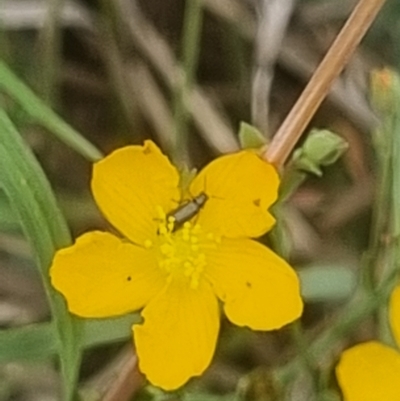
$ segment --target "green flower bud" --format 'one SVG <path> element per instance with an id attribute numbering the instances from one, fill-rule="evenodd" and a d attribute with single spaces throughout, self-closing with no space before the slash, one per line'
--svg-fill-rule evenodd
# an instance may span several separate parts
<path id="1" fill-rule="evenodd" d="M 255 127 L 245 122 L 241 122 L 239 132 L 239 141 L 242 149 L 248 149 L 259 148 L 265 145 L 267 141 L 261 132 Z"/>
<path id="2" fill-rule="evenodd" d="M 398 96 L 400 83 L 399 75 L 395 71 L 388 68 L 385 68 L 380 70 L 376 70 L 371 73 L 370 84 L 370 99 L 374 109 L 379 113 L 390 114 L 398 109 L 399 100 Z"/>
<path id="3" fill-rule="evenodd" d="M 322 176 L 321 166 L 327 166 L 332 164 L 337 161 L 340 156 L 347 150 L 348 146 L 347 142 L 339 136 L 328 130 L 323 130 L 313 129 L 309 134 L 303 146 L 295 151 L 293 157 L 293 161 L 297 168 L 310 172 L 318 176 Z"/>

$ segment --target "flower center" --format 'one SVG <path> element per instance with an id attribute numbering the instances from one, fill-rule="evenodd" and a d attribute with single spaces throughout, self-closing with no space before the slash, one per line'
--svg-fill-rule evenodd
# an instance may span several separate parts
<path id="1" fill-rule="evenodd" d="M 207 264 L 207 249 L 215 249 L 220 240 L 211 233 L 206 233 L 200 225 L 188 221 L 183 224 L 183 227 L 178 230 L 174 231 L 174 217 L 168 216 L 160 210 L 160 221 L 158 229 L 158 241 L 154 244 L 147 243 L 149 247 L 155 247 L 157 252 L 158 264 L 161 269 L 166 272 L 168 276 L 168 280 L 186 280 L 191 289 L 196 289 L 199 285 L 202 274 Z"/>

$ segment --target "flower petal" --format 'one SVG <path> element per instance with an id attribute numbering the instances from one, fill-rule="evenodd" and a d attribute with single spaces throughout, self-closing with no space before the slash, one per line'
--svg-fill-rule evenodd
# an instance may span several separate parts
<path id="1" fill-rule="evenodd" d="M 257 237 L 262 235 L 272 227 L 275 221 L 267 209 L 274 203 L 277 198 L 279 182 L 279 177 L 274 167 L 260 159 L 253 151 L 242 151 L 237 153 L 223 156 L 215 160 L 205 167 L 193 181 L 190 188 L 190 192 L 194 197 L 205 191 L 209 198 L 199 216 L 198 223 L 209 230 L 216 234 L 232 238 L 239 237 Z"/>
<path id="2" fill-rule="evenodd" d="M 172 281 L 170 285 L 155 299 L 148 304 L 142 313 L 145 320 L 143 324 L 134 326 L 134 338 L 139 360 L 139 367 L 151 383 L 166 390 L 173 390 L 183 385 L 193 376 L 199 375 L 208 367 L 214 354 L 219 328 L 219 314 L 217 300 L 208 283 L 203 282 L 197 289 L 190 288 L 186 282 L 180 282 Z"/>
<path id="3" fill-rule="evenodd" d="M 67 301 L 70 312 L 83 317 L 105 317 L 123 314 L 136 310 L 144 306 L 153 297 L 161 291 L 166 281 L 153 255 L 150 251 L 122 241 L 111 234 L 99 232 L 90 232 L 79 237 L 74 245 L 58 251 L 54 257 L 50 272 L 52 283 L 55 288 L 63 294 Z"/>
<path id="4" fill-rule="evenodd" d="M 398 346 L 400 347 L 400 285 L 395 287 L 391 295 L 389 305 L 389 317 L 393 334 Z"/>
<path id="5" fill-rule="evenodd" d="M 117 150 L 94 165 L 92 181 L 92 189 L 96 202 L 108 220 L 122 233 L 133 242 L 143 245 L 146 240 L 153 239 L 157 234 L 157 220 L 159 216 L 156 209 L 161 207 L 165 213 L 174 208 L 180 200 L 179 181 L 179 174 L 175 168 L 168 159 L 152 141 L 145 141 L 144 146 L 129 146 Z"/>
<path id="6" fill-rule="evenodd" d="M 300 295 L 299 280 L 294 270 L 282 259 L 266 247 L 252 240 L 246 239 L 223 239 L 217 249 L 208 251 L 206 255 L 207 261 L 206 273 L 212 283 L 219 298 L 225 303 L 224 307 L 227 318 L 237 325 L 249 327 L 256 330 L 270 330 L 277 329 L 297 319 L 302 313 L 303 305 Z"/>
<path id="7" fill-rule="evenodd" d="M 343 352 L 336 368 L 336 375 L 344 396 L 344 401 L 365 401 L 400 400 L 400 388 L 398 380 L 400 376 L 400 353 L 389 347 L 374 341 L 363 343 L 364 344 L 357 345 Z"/>

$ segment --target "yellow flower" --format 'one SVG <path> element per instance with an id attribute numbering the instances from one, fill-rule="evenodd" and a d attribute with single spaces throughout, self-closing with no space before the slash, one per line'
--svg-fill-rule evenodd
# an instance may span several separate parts
<path id="1" fill-rule="evenodd" d="M 274 219 L 267 210 L 276 199 L 279 179 L 274 168 L 260 159 L 254 152 L 244 151 L 218 158 L 202 170 L 192 182 L 188 191 L 193 198 L 206 193 L 207 200 L 197 215 L 177 230 L 172 213 L 188 194 L 181 194 L 179 173 L 153 142 L 147 140 L 143 146 L 129 146 L 118 150 L 94 165 L 92 183 L 92 189 L 95 200 L 106 217 L 125 238 L 97 231 L 82 235 L 73 246 L 56 252 L 51 270 L 52 284 L 65 296 L 70 312 L 83 317 L 99 318 L 119 315 L 141 309 L 144 322 L 133 327 L 133 333 L 140 369 L 151 383 L 167 390 L 176 389 L 193 376 L 200 375 L 209 365 L 214 353 L 219 329 L 219 299 L 223 302 L 226 316 L 235 324 L 258 330 L 270 330 L 277 329 L 299 317 L 302 311 L 298 277 L 286 262 L 266 247 L 248 238 L 261 236 L 273 226 Z"/>
<path id="2" fill-rule="evenodd" d="M 369 341 L 355 346 L 343 352 L 336 368 L 336 374 L 340 388 L 341 387 L 345 401 L 400 401 L 400 385 L 399 381 L 400 373 L 400 352 L 397 350 L 376 341 Z M 390 301 L 389 316 L 394 337 L 398 346 L 400 347 L 400 286 L 397 286 L 392 293 Z"/>

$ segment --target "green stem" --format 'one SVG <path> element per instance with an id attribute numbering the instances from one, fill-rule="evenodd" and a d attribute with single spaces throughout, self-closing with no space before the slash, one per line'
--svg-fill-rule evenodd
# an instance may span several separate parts
<path id="1" fill-rule="evenodd" d="M 183 74 L 181 82 L 179 82 L 175 92 L 174 101 L 175 137 L 173 148 L 171 151 L 173 159 L 177 165 L 181 166 L 189 162 L 188 147 L 188 127 L 190 120 L 190 111 L 188 107 L 187 99 L 195 81 L 195 76 L 197 68 L 200 49 L 200 43 L 202 28 L 203 15 L 202 0 L 186 0 L 183 29 L 182 58 L 182 62 Z"/>
<path id="2" fill-rule="evenodd" d="M 329 350 L 333 350 L 345 335 L 355 329 L 359 323 L 369 316 L 381 305 L 387 302 L 388 294 L 392 286 L 386 284 L 378 294 L 374 295 L 370 293 L 365 293 L 355 299 L 338 315 L 333 324 L 329 325 L 329 330 L 324 331 L 308 348 L 308 354 L 312 355 L 313 360 L 317 360 L 323 357 L 326 358 Z M 304 365 L 301 354 L 285 366 L 276 371 L 277 378 L 282 384 L 283 388 L 291 382 L 302 369 Z"/>
<path id="3" fill-rule="evenodd" d="M 311 380 L 315 390 L 315 392 L 318 392 L 319 386 L 319 382 L 318 378 L 316 374 L 316 367 L 317 365 L 312 353 L 309 352 L 309 345 L 307 340 L 303 329 L 300 320 L 299 320 L 290 325 L 290 332 L 292 341 L 295 346 L 299 360 L 299 363 L 302 367 L 302 371 L 307 373 Z"/>
<path id="4" fill-rule="evenodd" d="M 398 111 L 400 104 L 400 80 L 397 74 L 391 73 L 389 84 L 382 93 L 376 95 L 384 95 L 386 100 L 385 107 L 379 107 L 379 102 L 374 105 L 381 113 L 381 126 L 375 131 L 373 136 L 377 162 L 377 168 L 378 186 L 376 203 L 374 208 L 370 250 L 368 256 L 368 260 L 365 267 L 370 280 L 369 284 L 373 287 L 377 287 L 390 276 L 396 275 L 399 268 L 400 246 L 399 242 L 400 232 L 400 209 L 399 205 L 400 187 L 398 183 L 400 168 L 400 143 L 397 133 L 400 127 L 400 115 Z M 382 305 L 377 313 L 379 336 L 382 341 L 390 345 L 394 344 L 389 322 L 387 305 Z"/>
<path id="5" fill-rule="evenodd" d="M 382 236 L 388 233 L 389 212 L 391 208 L 391 188 L 392 184 L 391 161 L 392 158 L 390 138 L 393 127 L 392 121 L 385 121 L 384 126 L 375 133 L 375 139 L 379 136 L 379 140 L 373 141 L 377 159 L 376 173 L 377 179 L 377 183 L 376 198 L 372 213 L 371 236 L 369 248 L 367 254 L 367 259 L 365 265 L 366 280 L 365 283 L 371 290 L 379 279 L 379 272 L 376 271 L 382 247 Z"/>
<path id="6" fill-rule="evenodd" d="M 380 141 L 374 141 L 377 162 L 376 171 L 377 183 L 376 195 L 372 214 L 371 235 L 369 247 L 362 264 L 363 282 L 364 288 L 369 291 L 373 291 L 385 277 L 387 266 L 390 266 L 393 252 L 391 245 L 387 246 L 383 241 L 384 236 L 390 235 L 391 205 L 392 201 L 391 197 L 393 176 L 391 171 L 392 163 L 392 135 L 393 129 L 392 118 L 385 121 L 383 126 L 375 136 L 381 136 Z M 377 328 L 379 338 L 385 342 L 390 338 L 387 315 L 387 305 L 382 304 L 376 312 Z"/>
<path id="7" fill-rule="evenodd" d="M 57 94 L 59 68 L 61 65 L 61 32 L 59 22 L 59 18 L 64 0 L 50 0 L 46 20 L 39 36 L 39 44 L 41 48 L 41 56 L 39 60 L 39 76 L 38 89 L 47 104 L 52 105 L 57 98 L 58 92 Z"/>

